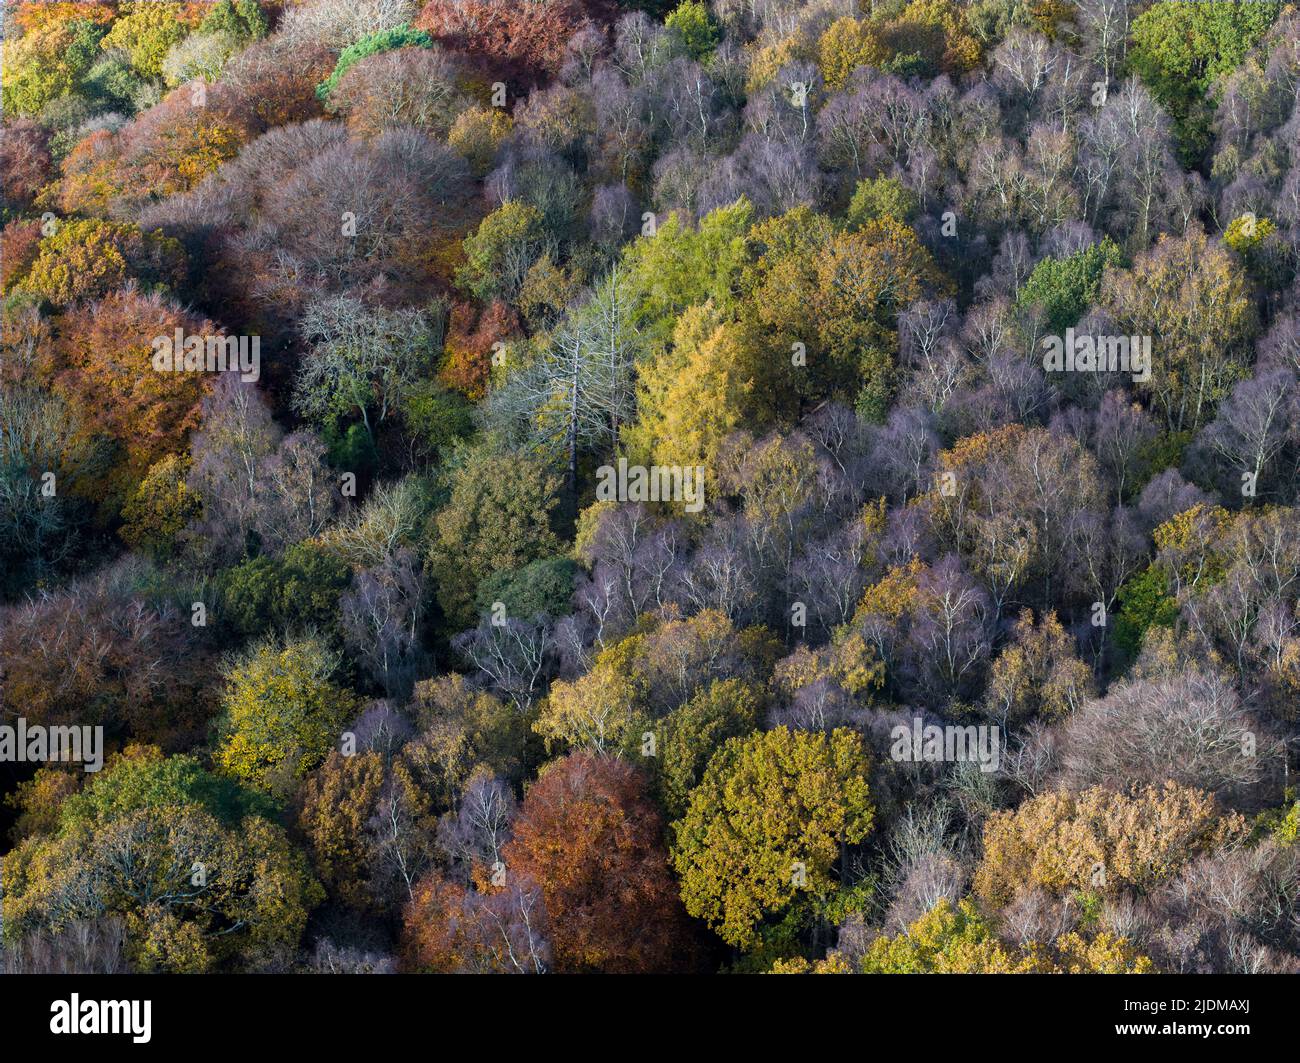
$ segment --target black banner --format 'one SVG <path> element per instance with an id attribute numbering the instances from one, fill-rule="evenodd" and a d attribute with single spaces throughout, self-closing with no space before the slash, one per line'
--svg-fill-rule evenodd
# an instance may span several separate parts
<path id="1" fill-rule="evenodd" d="M 203 1049 L 236 1052 L 264 1043 L 268 1036 L 308 1050 L 371 1047 L 400 1035 L 462 1042 L 468 1030 L 507 1051 L 537 1046 L 537 1039 L 579 1038 L 584 1044 L 670 1046 L 676 1051 L 763 1044 L 770 1053 L 792 1038 L 807 1052 L 840 1041 L 851 1027 L 863 1046 L 918 1039 L 924 1046 L 1029 1044 L 1067 1048 L 1149 1043 L 1180 1050 L 1199 1043 L 1221 1056 L 1243 1042 L 1258 1049 L 1292 1036 L 1297 980 L 1286 976 L 862 976 L 600 977 L 340 976 L 12 976 L 0 979 L 7 1048 L 37 1040 L 53 1047 L 91 1048 L 110 1041 L 130 1051 Z"/>

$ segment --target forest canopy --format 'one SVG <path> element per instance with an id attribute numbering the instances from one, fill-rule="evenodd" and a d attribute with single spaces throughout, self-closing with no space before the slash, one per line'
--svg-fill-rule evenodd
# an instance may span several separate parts
<path id="1" fill-rule="evenodd" d="M 4 0 L 0 226 L 0 726 L 97 735 L 103 767 L 49 758 L 0 762 L 0 963 L 11 972 L 1300 972 L 1300 145 L 1300 11 L 1293 2 L 1156 0 Z"/>

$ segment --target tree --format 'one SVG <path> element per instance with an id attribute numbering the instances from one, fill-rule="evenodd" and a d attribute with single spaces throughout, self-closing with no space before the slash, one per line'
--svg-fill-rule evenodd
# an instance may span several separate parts
<path id="1" fill-rule="evenodd" d="M 432 366 L 435 334 L 425 314 L 418 310 L 390 311 L 369 306 L 352 296 L 336 295 L 309 305 L 300 326 L 304 340 L 312 346 L 297 372 L 294 400 L 297 410 L 321 423 L 333 425 L 340 418 L 358 415 L 371 441 L 390 413 L 401 408 L 419 376 Z"/>
<path id="2" fill-rule="evenodd" d="M 862 66 L 882 66 L 888 57 L 888 50 L 868 21 L 845 17 L 836 20 L 829 25 L 818 41 L 819 67 L 828 89 L 837 90 L 844 88 L 854 70 Z"/>
<path id="3" fill-rule="evenodd" d="M 1076 323 L 1097 299 L 1105 269 L 1119 266 L 1121 256 L 1118 246 L 1105 237 L 1101 242 L 1065 258 L 1048 257 L 1039 262 L 1016 294 L 1017 306 L 1039 309 L 1045 317 L 1047 328 L 1054 334 L 1063 335 L 1066 329 Z"/>
<path id="4" fill-rule="evenodd" d="M 256 39 L 265 36 L 269 29 L 267 18 L 258 0 L 216 0 L 197 28 L 200 34 L 226 33 L 238 38 Z"/>
<path id="5" fill-rule="evenodd" d="M 495 573 L 481 582 L 476 592 L 476 605 L 480 613 L 490 612 L 496 602 L 501 602 L 505 607 L 507 616 L 530 618 L 543 614 L 558 618 L 568 614 L 572 603 L 577 565 L 569 557 L 551 557 L 532 561 L 516 570 Z"/>
<path id="6" fill-rule="evenodd" d="M 1193 104 L 1202 96 L 1216 77 L 1235 69 L 1276 19 L 1282 5 L 1270 2 L 1254 4 L 1221 3 L 1188 8 L 1172 2 L 1161 2 L 1151 5 L 1133 20 L 1128 62 L 1176 117 L 1186 120 Z"/>
<path id="7" fill-rule="evenodd" d="M 664 27 L 679 33 L 688 54 L 694 59 L 703 61 L 712 53 L 718 44 L 719 34 L 707 6 L 698 0 L 685 0 L 665 17 Z"/>
<path id="8" fill-rule="evenodd" d="M 1053 588 L 1059 588 L 1058 562 L 1078 547 L 1084 516 L 1105 506 L 1096 458 L 1074 438 L 1062 438 L 1045 430 L 1010 424 L 996 430 L 967 437 L 939 455 L 935 487 L 932 492 L 938 533 L 961 553 L 991 592 L 997 611 L 1020 588 L 1036 585 L 1043 602 L 1053 601 Z"/>
<path id="9" fill-rule="evenodd" d="M 81 415 L 88 430 L 105 434 L 118 445 L 112 468 L 91 494 L 115 512 L 158 460 L 183 450 L 190 432 L 198 426 L 201 404 L 216 375 L 203 372 L 155 372 L 153 338 L 171 337 L 178 328 L 187 337 L 205 338 L 219 334 L 215 324 L 191 315 L 158 293 L 146 295 L 130 286 L 66 313 L 62 319 L 59 368 L 54 387 Z"/>
<path id="10" fill-rule="evenodd" d="M 245 638 L 289 630 L 331 632 L 339 627 L 339 598 L 352 577 L 348 565 L 331 552 L 312 541 L 292 545 L 279 558 L 264 554 L 222 571 L 217 580 L 219 599 L 218 617 Z"/>
<path id="11" fill-rule="evenodd" d="M 448 145 L 466 160 L 474 174 L 481 177 L 490 171 L 499 149 L 512 127 L 512 118 L 498 108 L 471 107 L 463 110 L 458 114 L 448 133 Z"/>
<path id="12" fill-rule="evenodd" d="M 882 217 L 890 217 L 903 224 L 911 224 L 919 208 L 919 203 L 915 194 L 896 178 L 880 177 L 858 181 L 845 215 L 845 223 L 852 228 L 859 228 Z"/>
<path id="13" fill-rule="evenodd" d="M 1130 795 L 1095 786 L 1076 795 L 1065 791 L 1048 792 L 1027 800 L 1017 810 L 993 812 L 984 828 L 984 855 L 974 877 L 974 889 L 986 902 L 1001 906 L 1022 889 L 1037 886 L 1056 894 L 1072 890 L 1108 895 L 1127 889 L 1149 891 L 1167 879 L 1197 854 L 1212 851 L 1244 833 L 1246 824 L 1239 815 L 1221 815 L 1212 795 L 1167 781 L 1163 786 L 1136 787 Z"/>
<path id="14" fill-rule="evenodd" d="M 445 506 L 431 519 L 429 565 L 438 581 L 438 599 L 451 622 L 462 627 L 472 625 L 475 592 L 481 581 L 496 572 L 517 569 L 532 561 L 557 554 L 561 545 L 550 527 L 561 481 L 543 463 L 527 455 L 506 452 L 497 454 L 482 448 L 468 453 L 453 475 L 450 496 Z"/>
<path id="15" fill-rule="evenodd" d="M 646 972 L 680 968 L 689 958 L 690 944 L 680 903 L 668 871 L 662 840 L 663 821 L 646 795 L 646 778 L 628 763 L 580 752 L 548 765 L 527 792 L 513 825 L 513 837 L 504 850 L 507 875 L 517 874 L 539 885 L 551 923 L 555 970 L 561 972 Z"/>
<path id="16" fill-rule="evenodd" d="M 1048 943 L 1030 942 L 1028 947 L 1014 948 L 1000 941 L 989 921 L 981 916 L 973 901 L 965 899 L 955 907 L 945 898 L 895 938 L 879 937 L 869 948 L 860 965 L 863 973 L 971 973 L 1150 973 L 1155 969 L 1149 957 L 1139 954 L 1128 940 L 1102 931 L 1089 940 L 1073 930 Z"/>
<path id="17" fill-rule="evenodd" d="M 105 470 L 109 456 L 105 442 L 87 431 L 83 419 L 60 398 L 38 389 L 0 382 L 0 556 L 5 564 L 6 583 L 18 590 L 29 577 L 47 577 L 69 560 L 77 542 L 78 527 L 86 515 L 78 496 L 85 498 L 91 482 Z M 43 492 L 46 472 L 52 475 L 56 493 L 50 498 Z"/>
<path id="18" fill-rule="evenodd" d="M 235 36 L 226 32 L 195 33 L 173 45 L 162 62 L 162 76 L 165 83 L 171 88 L 192 83 L 199 80 L 209 83 L 216 81 L 225 65 L 240 47 L 240 40 Z"/>
<path id="19" fill-rule="evenodd" d="M 898 351 L 897 315 L 940 281 L 932 261 L 910 228 L 885 213 L 849 232 L 832 233 L 825 218 L 798 208 L 756 230 L 751 238 L 759 255 L 746 280 L 760 321 L 779 329 L 788 352 L 792 344 L 803 344 L 806 366 L 792 374 L 792 384 L 807 400 L 819 401 L 829 397 L 858 403 L 871 419 L 881 419 L 894 388 L 894 360 Z"/>
<path id="20" fill-rule="evenodd" d="M 753 381 L 748 369 L 753 357 L 746 332 L 739 325 L 719 323 L 709 304 L 687 310 L 678 320 L 671 348 L 640 369 L 637 379 L 637 420 L 622 433 L 632 459 L 650 465 L 712 468 L 723 440 L 742 423 Z"/>
<path id="21" fill-rule="evenodd" d="M 449 673 L 434 679 L 420 681 L 415 685 L 411 706 L 422 735 L 405 750 L 441 808 L 453 807 L 479 766 L 496 774 L 516 781 L 521 774 L 527 738 L 528 716 L 459 674 Z"/>
<path id="22" fill-rule="evenodd" d="M 408 25 L 416 5 L 415 0 L 312 0 L 308 3 L 294 5 L 284 10 L 279 27 L 280 32 L 291 45 L 315 44 L 339 52 L 371 33 L 395 29 Z"/>
<path id="23" fill-rule="evenodd" d="M 489 405 L 493 419 L 518 427 L 530 444 L 567 464 L 569 493 L 576 495 L 579 458 L 586 452 L 609 453 L 618 439 L 622 426 L 631 420 L 634 408 L 634 362 L 641 343 L 633 319 L 633 306 L 624 277 L 615 269 L 587 300 L 568 314 L 533 361 L 509 377 L 505 385 L 494 391 Z"/>
<path id="24" fill-rule="evenodd" d="M 1115 637 L 1116 645 L 1134 657 L 1140 649 L 1147 631 L 1153 627 L 1172 628 L 1179 615 L 1177 601 L 1169 592 L 1169 582 L 1165 573 L 1155 565 L 1150 565 L 1145 570 L 1132 576 L 1119 588 L 1118 601 L 1120 606 L 1117 617 Z"/>
<path id="25" fill-rule="evenodd" d="M 1059 739 L 1063 776 L 1072 787 L 1156 785 L 1166 780 L 1215 795 L 1228 803 L 1255 789 L 1278 765 L 1276 744 L 1243 705 L 1235 690 L 1219 675 L 1192 672 L 1168 678 L 1135 680 L 1114 685 L 1104 698 L 1087 700 L 1067 721 Z"/>
<path id="26" fill-rule="evenodd" d="M 356 574 L 352 588 L 344 592 L 340 600 L 341 621 L 346 647 L 360 663 L 364 664 L 372 679 L 388 696 L 399 697 L 406 695 L 427 660 L 419 635 L 426 592 L 416 556 L 410 548 L 402 548 L 377 565 Z"/>
<path id="27" fill-rule="evenodd" d="M 6 901 L 5 936 L 10 941 L 34 929 L 57 931 L 75 920 L 110 913 L 124 918 L 127 950 L 133 971 L 180 973 L 226 969 L 285 970 L 291 961 L 311 909 L 323 899 L 323 892 L 281 828 L 258 816 L 247 816 L 236 827 L 228 827 L 199 804 L 129 806 L 98 827 L 75 821 L 53 838 L 31 837 L 6 857 L 2 875 Z"/>
<path id="28" fill-rule="evenodd" d="M 734 292 L 746 255 L 742 238 L 749 229 L 754 215 L 752 205 L 743 198 L 709 212 L 695 228 L 678 212 L 659 222 L 653 235 L 644 235 L 624 248 L 622 259 L 635 308 L 633 317 L 651 348 L 670 339 L 678 315 L 687 308 L 710 299 L 720 314 L 730 314 L 735 302 Z"/>
<path id="29" fill-rule="evenodd" d="M 834 865 L 842 863 L 846 847 L 860 843 L 872 827 L 874 812 L 866 779 L 868 764 L 860 736 L 844 729 L 826 733 L 795 732 L 782 727 L 745 738 L 730 738 L 710 761 L 699 785 L 692 791 L 686 816 L 674 826 L 673 862 L 681 878 L 682 898 L 689 913 L 706 921 L 727 943 L 743 949 L 757 942 L 757 928 L 766 918 L 781 913 L 802 891 L 820 897 L 835 889 Z"/>
<path id="30" fill-rule="evenodd" d="M 1226 249 L 1193 230 L 1183 237 L 1161 236 L 1154 248 L 1136 259 L 1130 272 L 1110 271 L 1103 282 L 1102 301 L 1129 335 L 1152 337 L 1150 378 L 1138 384 L 1171 430 L 1197 429 L 1212 417 L 1213 411 L 1242 373 L 1244 347 L 1254 335 L 1256 318 L 1247 278 Z"/>
<path id="31" fill-rule="evenodd" d="M 77 301 L 100 298 L 126 285 L 133 277 L 146 284 L 176 285 L 184 272 L 184 256 L 179 243 L 157 232 L 144 234 L 134 225 L 86 219 L 66 222 L 41 241 L 40 250 L 23 283 L 25 289 L 60 308 Z"/>
<path id="32" fill-rule="evenodd" d="M 15 936 L 36 928 L 58 934 L 70 921 L 112 913 L 124 917 L 127 951 L 136 970 L 203 970 L 235 962 L 249 969 L 284 967 L 305 924 L 307 911 L 322 898 L 318 887 L 280 829 L 269 822 L 276 808 L 266 797 L 205 769 L 193 755 L 164 756 L 156 747 L 131 745 L 52 809 L 47 828 L 31 834 L 12 867 L 6 862 L 6 932 Z"/>
<path id="33" fill-rule="evenodd" d="M 698 690 L 692 697 L 666 716 L 661 723 L 662 737 L 657 748 L 657 784 L 663 806 L 670 820 L 679 820 L 686 814 L 691 793 L 699 783 L 713 755 L 728 739 L 744 737 L 754 731 L 759 721 L 762 693 L 755 685 L 736 679 L 715 679 L 711 684 Z"/>
<path id="34" fill-rule="evenodd" d="M 335 749 L 320 767 L 306 779 L 299 824 L 304 832 L 317 874 L 330 893 L 353 907 L 364 909 L 377 905 L 377 899 L 371 882 L 373 854 L 368 843 L 371 817 L 375 816 L 384 780 L 384 764 L 379 754 L 371 751 L 345 757 Z"/>
<path id="35" fill-rule="evenodd" d="M 1049 613 L 1035 626 L 1032 611 L 1023 609 L 1013 631 L 1012 640 L 993 662 L 987 692 L 987 710 L 1003 727 L 1033 718 L 1060 719 L 1071 716 L 1092 693 L 1093 681 L 1090 669 L 1078 658 L 1073 641 L 1063 628 L 1055 613 Z"/>
<path id="36" fill-rule="evenodd" d="M 480 766 L 470 778 L 457 809 L 443 818 L 439 825 L 438 845 L 451 860 L 461 876 L 477 883 L 488 882 L 503 869 L 504 848 L 511 838 L 513 821 L 517 813 L 516 801 L 510 789 L 487 769 Z"/>
<path id="37" fill-rule="evenodd" d="M 3 141 L 0 145 L 0 165 L 7 177 L 0 195 L 0 204 L 9 209 L 23 209 L 30 205 L 36 195 L 52 177 L 52 161 L 49 149 L 50 133 L 32 119 L 19 118 L 5 124 Z"/>
<path id="38" fill-rule="evenodd" d="M 413 900 L 406 911 L 403 926 L 403 953 L 408 970 L 441 973 L 542 974 L 551 969 L 552 946 L 548 935 L 549 923 L 539 887 L 518 877 L 501 888 L 481 891 L 433 874 L 422 880 Z"/>
<path id="39" fill-rule="evenodd" d="M 620 674 L 615 668 L 598 660 L 589 672 L 572 682 L 557 680 L 551 685 L 534 727 L 546 739 L 548 750 L 557 742 L 571 748 L 591 750 L 598 755 L 612 755 L 621 750 L 634 748 L 650 721 L 639 703 L 642 696 L 636 677 Z"/>
<path id="40" fill-rule="evenodd" d="M 58 204 L 67 213 L 136 215 L 155 200 L 192 189 L 226 162 L 234 158 L 256 133 L 260 124 L 255 109 L 216 85 L 203 106 L 194 105 L 194 87 L 182 85 L 119 130 L 99 129 L 82 139 L 63 162 L 64 176 L 58 187 Z"/>
<path id="41" fill-rule="evenodd" d="M 406 47 L 431 48 L 434 42 L 429 34 L 421 30 L 413 30 L 403 25 L 389 29 L 381 29 L 367 35 L 342 50 L 332 73 L 317 89 L 317 95 L 323 101 L 329 101 L 342 80 L 352 67 L 366 58 Z"/>
<path id="42" fill-rule="evenodd" d="M 192 23 L 184 3 L 163 1 L 137 4 L 115 21 L 100 43 L 104 51 L 120 48 L 126 52 L 134 69 L 144 77 L 154 79 L 161 78 L 163 62 L 169 49 L 186 36 Z"/>
<path id="43" fill-rule="evenodd" d="M 1231 394 L 1220 406 L 1216 418 L 1202 432 L 1197 444 L 1228 465 L 1226 481 L 1229 490 L 1239 490 L 1248 482 L 1255 497 L 1277 493 L 1281 487 L 1278 465 L 1285 449 L 1297 439 L 1297 393 L 1294 373 L 1288 369 L 1278 369 L 1261 373 L 1236 385 Z"/>
<path id="44" fill-rule="evenodd" d="M 36 116 L 53 102 L 75 91 L 94 62 L 96 45 L 104 33 L 103 27 L 91 21 L 80 24 L 73 20 L 52 19 L 17 35 L 7 34 L 3 46 L 4 83 L 3 88 L 3 109 L 7 115 Z"/>
<path id="45" fill-rule="evenodd" d="M 202 404 L 202 426 L 191 440 L 191 470 L 187 483 L 203 502 L 203 516 L 185 534 L 190 543 L 205 559 L 228 564 L 260 551 L 273 553 L 323 531 L 341 501 L 335 482 L 324 470 L 324 446 L 307 431 L 282 436 L 256 386 L 240 380 L 236 374 L 222 374 Z"/>
<path id="46" fill-rule="evenodd" d="M 464 76 L 458 64 L 449 56 L 437 49 L 411 49 L 407 48 L 375 55 L 357 62 L 336 83 L 328 95 L 328 108 L 347 117 L 350 126 L 363 136 L 372 136 L 389 129 L 405 126 L 417 128 L 439 138 L 446 138 L 461 113 L 472 105 L 462 88 Z"/>
<path id="47" fill-rule="evenodd" d="M 412 25 L 429 31 L 436 40 L 453 49 L 464 52 L 485 67 L 504 77 L 508 83 L 537 83 L 544 75 L 557 73 L 563 59 L 565 46 L 576 33 L 590 23 L 584 0 L 543 0 L 523 5 L 504 0 L 427 0 Z"/>
<path id="48" fill-rule="evenodd" d="M 230 779 L 207 771 L 196 757 L 184 754 L 166 756 L 155 746 L 129 745 L 81 790 L 68 796 L 56 811 L 60 830 L 83 824 L 101 826 L 140 809 L 160 810 L 175 806 L 198 805 L 227 827 L 238 827 L 250 814 L 270 819 L 276 810 L 273 802 L 263 795 Z"/>
<path id="49" fill-rule="evenodd" d="M 466 261 L 456 277 L 462 287 L 481 302 L 498 297 L 511 301 L 517 295 L 529 269 L 540 256 L 544 248 L 542 216 L 536 208 L 519 200 L 507 201 L 482 220 L 476 231 L 465 239 L 463 246 Z"/>
<path id="50" fill-rule="evenodd" d="M 227 667 L 222 702 L 224 713 L 221 738 L 214 759 L 224 770 L 262 790 L 283 795 L 323 759 L 340 738 L 344 726 L 357 706 L 355 697 L 332 682 L 339 665 L 339 656 L 316 637 L 308 636 L 281 641 L 265 641 L 249 650 Z"/>
<path id="51" fill-rule="evenodd" d="M 172 556 L 178 548 L 180 535 L 190 523 L 202 514 L 202 502 L 185 482 L 190 463 L 188 456 L 172 454 L 161 459 L 153 465 L 122 508 L 122 526 L 118 532 L 124 542 L 136 549 L 162 559 Z"/>
<path id="52" fill-rule="evenodd" d="M 23 717 L 41 725 L 104 726 L 106 737 L 126 736 L 170 750 L 184 748 L 202 738 L 215 708 L 215 651 L 206 637 L 207 629 L 193 626 L 188 603 L 182 612 L 176 601 L 148 592 L 157 582 L 157 573 L 141 559 L 126 557 L 62 589 L 42 589 L 28 600 L 4 608 L 0 620 L 0 671 L 6 678 L 0 690 L 0 709 L 11 718 Z"/>

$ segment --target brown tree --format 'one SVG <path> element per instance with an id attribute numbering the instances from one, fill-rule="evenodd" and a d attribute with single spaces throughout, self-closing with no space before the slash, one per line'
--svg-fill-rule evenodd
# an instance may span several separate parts
<path id="1" fill-rule="evenodd" d="M 668 871 L 661 816 L 647 796 L 645 778 L 638 769 L 620 760 L 578 752 L 548 766 L 528 792 L 514 824 L 514 837 L 505 850 L 506 875 L 523 875 L 539 884 L 552 925 L 556 969 L 560 971 L 643 972 L 677 970 L 690 957 L 691 945 L 676 887 Z"/>

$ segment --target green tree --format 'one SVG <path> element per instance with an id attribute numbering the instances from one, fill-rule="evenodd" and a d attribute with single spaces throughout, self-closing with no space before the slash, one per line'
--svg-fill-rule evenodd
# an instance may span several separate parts
<path id="1" fill-rule="evenodd" d="M 1140 649 L 1147 630 L 1153 626 L 1173 627 L 1179 613 L 1177 600 L 1169 592 L 1168 575 L 1154 563 L 1124 582 L 1116 595 L 1119 606 L 1115 634 L 1116 644 L 1127 653 L 1135 655 Z"/>
<path id="2" fill-rule="evenodd" d="M 463 628 L 475 621 L 474 594 L 480 583 L 494 573 L 519 569 L 530 562 L 560 553 L 561 545 L 550 524 L 559 500 L 561 481 L 541 460 L 524 454 L 478 448 L 468 452 L 453 474 L 449 502 L 434 515 L 430 532 L 429 566 L 438 582 L 438 599 L 450 622 Z"/>
<path id="3" fill-rule="evenodd" d="M 309 541 L 291 547 L 280 557 L 258 556 L 223 572 L 218 579 L 220 601 L 219 618 L 244 637 L 256 636 L 270 631 L 281 632 L 288 629 L 330 632 L 337 629 L 340 595 L 350 582 L 349 565 L 334 552 Z"/>
<path id="4" fill-rule="evenodd" d="M 508 200 L 481 221 L 475 232 L 463 241 L 465 263 L 457 272 L 457 283 L 480 301 L 488 302 L 495 298 L 512 299 L 517 295 L 529 270 L 545 251 L 545 244 L 542 214 L 534 207 L 519 200 Z"/>
<path id="5" fill-rule="evenodd" d="M 270 819 L 277 809 L 268 797 L 230 778 L 209 772 L 196 757 L 189 755 L 164 756 L 157 747 L 132 745 L 116 757 L 80 791 L 68 797 L 59 809 L 59 823 L 66 829 L 78 824 L 102 825 L 141 809 L 160 809 L 174 806 L 193 805 L 201 807 L 228 827 L 238 826 L 246 816 L 255 815 Z"/>
<path id="6" fill-rule="evenodd" d="M 1145 9 L 1132 23 L 1129 63 L 1166 106 L 1183 110 L 1192 99 L 1202 96 L 1216 77 L 1237 68 L 1248 51 L 1261 39 L 1279 15 L 1281 3 L 1250 0 L 1211 0 L 1191 5 L 1174 0 L 1162 0 Z"/>
<path id="7" fill-rule="evenodd" d="M 1048 329 L 1059 336 L 1079 319 L 1097 299 L 1105 269 L 1120 266 L 1122 256 L 1119 247 L 1107 237 L 1100 242 L 1065 258 L 1047 257 L 1038 263 L 1017 293 L 1017 305 L 1022 308 L 1038 307 L 1045 316 Z"/>
<path id="8" fill-rule="evenodd" d="M 731 204 L 711 211 L 695 227 L 676 212 L 657 226 L 655 234 L 642 236 L 626 248 L 623 258 L 628 284 L 633 294 L 636 319 L 651 343 L 665 344 L 670 338 L 678 315 L 688 307 L 711 299 L 720 314 L 729 315 L 735 308 L 735 289 L 747 255 L 744 238 L 752 223 L 753 207 L 744 197 Z"/>
<path id="9" fill-rule="evenodd" d="M 406 24 L 389 29 L 377 31 L 363 37 L 342 51 L 331 74 L 317 87 L 316 94 L 322 102 L 326 101 L 350 68 L 367 57 L 405 47 L 415 47 L 430 48 L 434 46 L 433 38 L 424 30 L 412 30 Z"/>
<path id="10" fill-rule="evenodd" d="M 1199 162 L 1211 142 L 1211 109 L 1206 103 L 1208 87 L 1220 76 L 1236 69 L 1250 50 L 1264 37 L 1283 5 L 1267 0 L 1212 0 L 1189 4 L 1176 0 L 1162 0 L 1145 9 L 1132 23 L 1127 62 L 1175 120 L 1180 142 L 1180 152 L 1186 165 Z"/>
<path id="11" fill-rule="evenodd" d="M 761 690 L 753 684 L 734 679 L 718 679 L 667 715 L 662 724 L 663 739 L 659 744 L 657 761 L 659 794 L 667 815 L 673 820 L 680 819 L 687 811 L 691 791 L 697 786 L 712 756 L 728 739 L 742 737 L 756 729 L 762 698 Z"/>
<path id="12" fill-rule="evenodd" d="M 265 36 L 269 30 L 268 19 L 257 0 L 238 0 L 237 4 L 230 0 L 217 0 L 200 23 L 198 32 L 205 35 L 225 33 L 237 38 L 248 39 L 258 39 Z"/>
<path id="13" fill-rule="evenodd" d="M 665 18 L 665 25 L 668 29 L 677 31 L 681 36 L 688 54 L 697 61 L 708 57 L 716 47 L 719 39 L 718 29 L 707 6 L 699 0 L 685 0 Z"/>
<path id="14" fill-rule="evenodd" d="M 845 223 L 850 229 L 859 229 L 868 223 L 883 217 L 889 217 L 903 224 L 909 224 L 919 209 L 919 198 L 897 178 L 882 177 L 859 180 L 846 212 Z"/>
<path id="15" fill-rule="evenodd" d="M 549 557 L 536 560 L 518 569 L 494 573 L 479 585 L 476 595 L 476 605 L 480 613 L 488 612 L 497 601 L 505 605 L 507 616 L 527 618 L 540 614 L 561 617 L 570 612 L 578 565 L 569 557 Z"/>

